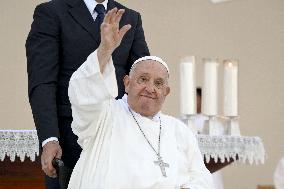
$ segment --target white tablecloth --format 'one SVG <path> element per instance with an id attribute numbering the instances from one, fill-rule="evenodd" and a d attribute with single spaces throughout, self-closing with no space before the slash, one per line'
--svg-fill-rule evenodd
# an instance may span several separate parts
<path id="1" fill-rule="evenodd" d="M 214 158 L 215 162 L 217 162 L 218 158 L 223 162 L 232 158 L 239 162 L 253 164 L 264 163 L 265 157 L 265 152 L 264 147 L 262 141 L 259 137 L 235 136 L 224 135 L 220 136 L 197 135 L 198 140 L 200 149 L 205 158 L 208 163 L 210 158 Z M 20 157 L 20 161 L 24 161 L 27 156 L 31 161 L 35 161 L 35 157 L 39 155 L 39 144 L 37 135 L 36 130 L 0 130 L 0 160 L 3 161 L 7 155 L 11 161 L 14 161 L 16 156 Z M 236 159 L 238 155 L 238 160 Z"/>

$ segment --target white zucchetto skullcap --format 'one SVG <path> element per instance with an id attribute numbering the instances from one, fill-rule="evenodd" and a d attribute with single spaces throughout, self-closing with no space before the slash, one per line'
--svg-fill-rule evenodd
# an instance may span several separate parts
<path id="1" fill-rule="evenodd" d="M 163 65 L 166 69 L 169 75 L 169 70 L 168 66 L 160 57 L 154 56 L 145 56 L 143 57 L 142 57 L 136 60 L 131 67 L 130 71 L 134 66 L 135 64 L 136 66 L 136 64 L 146 60 L 153 60 L 158 62 Z"/>

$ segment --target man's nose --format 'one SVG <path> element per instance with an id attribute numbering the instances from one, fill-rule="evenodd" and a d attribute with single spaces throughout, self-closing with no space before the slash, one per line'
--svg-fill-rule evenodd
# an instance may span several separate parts
<path id="1" fill-rule="evenodd" d="M 146 90 L 150 93 L 156 92 L 155 91 L 155 86 L 153 82 L 147 82 L 146 86 Z"/>

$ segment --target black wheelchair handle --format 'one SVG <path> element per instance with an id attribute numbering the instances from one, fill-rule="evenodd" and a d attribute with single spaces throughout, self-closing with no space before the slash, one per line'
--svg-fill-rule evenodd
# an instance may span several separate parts
<path id="1" fill-rule="evenodd" d="M 62 160 L 57 158 L 54 158 L 52 161 L 52 163 L 53 167 L 58 168 L 59 168 L 64 166 L 64 164 Z"/>

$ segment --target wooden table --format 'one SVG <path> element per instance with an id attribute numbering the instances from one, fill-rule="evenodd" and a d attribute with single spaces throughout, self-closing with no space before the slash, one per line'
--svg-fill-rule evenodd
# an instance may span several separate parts
<path id="1" fill-rule="evenodd" d="M 8 131 L 4 130 L 0 130 L 0 189 L 7 189 L 19 188 L 23 189 L 27 188 L 31 189 L 44 188 L 44 175 L 41 169 L 39 156 L 38 155 L 38 142 L 37 135 L 35 130 L 29 130 L 25 131 L 17 130 Z M 212 173 L 226 166 L 235 161 L 252 164 L 255 163 L 264 163 L 265 155 L 265 151 L 261 140 L 259 137 L 231 136 L 214 136 L 198 135 L 197 138 L 201 152 L 204 156 L 204 161 L 207 168 Z M 21 156 L 22 162 L 17 156 Z M 30 158 L 35 161 L 31 161 Z"/>
<path id="2" fill-rule="evenodd" d="M 44 187 L 44 175 L 41 169 L 39 157 L 37 157 L 35 162 L 30 161 L 29 159 L 25 159 L 25 161 L 21 162 L 19 158 L 16 158 L 14 162 L 11 162 L 7 157 L 3 160 L 5 161 L 0 161 L 0 189 L 43 189 Z"/>

